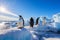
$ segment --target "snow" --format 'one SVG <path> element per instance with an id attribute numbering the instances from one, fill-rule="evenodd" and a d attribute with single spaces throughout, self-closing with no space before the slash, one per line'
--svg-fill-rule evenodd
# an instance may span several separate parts
<path id="1" fill-rule="evenodd" d="M 56 22 L 52 23 L 53 27 L 58 29 L 59 31 L 60 27 L 60 23 L 59 22 Z"/>
<path id="2" fill-rule="evenodd" d="M 56 39 L 59 39 L 59 38 L 56 38 L 56 35 L 57 37 L 60 37 L 60 35 L 57 34 L 55 34 L 57 32 L 57 29 L 53 28 L 54 27 L 46 26 L 46 25 L 45 26 L 41 26 L 39 25 L 39 26 L 38 25 L 34 25 L 34 27 L 33 28 L 29 26 L 25 26 L 25 28 L 22 29 L 19 29 L 17 27 L 9 28 L 9 29 L 3 29 L 3 30 L 0 30 L 0 40 L 43 40 L 44 39 L 44 40 L 50 40 L 50 39 L 53 39 L 54 40 L 56 38 Z M 52 31 L 52 32 L 49 32 L 49 31 Z M 55 38 L 53 38 L 54 36 Z M 45 38 L 42 38 L 45 37 Z M 53 33 L 52 33 L 53 32 Z"/>
<path id="3" fill-rule="evenodd" d="M 58 34 L 58 29 L 60 32 L 60 23 L 59 18 L 60 14 L 55 14 L 54 16 L 53 14 L 53 19 L 50 19 L 46 18 L 46 23 L 47 21 L 46 25 L 43 26 L 42 23 L 43 17 L 40 17 L 39 22 L 39 24 L 38 25 L 34 25 L 34 27 L 33 28 L 29 26 L 29 21 L 26 21 L 25 24 L 24 28 L 20 29 L 19 29 L 16 27 L 9 27 L 12 26 L 8 23 L 4 22 L 0 23 L 0 40 L 60 40 L 60 34 Z M 14 25 L 16 25 L 15 22 Z M 53 20 L 55 21 L 50 21 Z M 35 20 L 34 19 L 34 21 L 35 21 Z"/>
<path id="4" fill-rule="evenodd" d="M 10 25 L 6 25 L 5 22 L 1 22 L 3 23 L 0 23 L 0 30 L 6 29 L 10 28 L 8 26 Z"/>
<path id="5" fill-rule="evenodd" d="M 60 38 L 43 38 L 46 40 L 60 40 Z"/>
<path id="6" fill-rule="evenodd" d="M 60 22 L 60 13 L 58 13 L 52 16 L 52 17 L 55 22 Z"/>
<path id="7" fill-rule="evenodd" d="M 20 29 L 17 29 L 17 27 L 13 27 L 15 28 L 12 28 L 4 30 L 0 30 L 0 40 L 33 40 L 32 36 L 29 31 L 24 28 Z"/>
<path id="8" fill-rule="evenodd" d="M 31 28 L 28 26 L 25 28 L 29 30 L 35 40 L 44 40 L 42 39 L 46 40 L 50 40 L 50 38 L 53 38 L 53 39 L 54 40 L 55 37 L 57 39 L 59 39 L 60 38 L 60 34 L 57 34 L 57 29 L 53 27 L 49 26 L 45 26 L 47 25 L 43 26 L 40 26 Z M 47 39 L 42 38 L 45 37 Z M 36 26 L 38 25 L 33 25 Z M 29 27 L 29 28 L 28 29 L 28 27 Z"/>

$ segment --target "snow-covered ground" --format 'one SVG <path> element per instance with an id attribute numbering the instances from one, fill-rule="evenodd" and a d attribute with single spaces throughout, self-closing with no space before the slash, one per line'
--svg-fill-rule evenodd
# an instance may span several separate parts
<path id="1" fill-rule="evenodd" d="M 23 27 L 25 28 L 19 29 L 16 27 L 7 27 L 10 26 L 3 23 L 1 23 L 0 26 L 0 40 L 47 40 L 54 39 L 52 40 L 56 39 L 54 40 L 60 39 L 60 34 L 57 33 L 57 29 L 51 26 L 46 26 L 48 25 L 42 26 L 38 25 L 34 25 L 34 27 L 32 28 L 29 26 L 27 26 Z M 56 26 L 58 26 L 57 24 Z"/>
<path id="2" fill-rule="evenodd" d="M 58 40 L 60 39 L 60 34 L 57 34 L 57 29 L 54 28 L 49 26 L 40 26 L 34 25 L 34 27 L 32 28 L 28 26 L 25 26 L 25 28 L 19 29 L 17 27 L 7 28 L 8 29 L 2 28 L 4 29 L 0 30 L 0 40 L 48 40 L 52 39 L 55 40 L 53 39 Z"/>
<path id="3" fill-rule="evenodd" d="M 31 28 L 28 26 L 24 28 L 28 29 L 31 33 L 32 34 L 36 35 L 33 37 L 36 37 L 36 40 L 52 40 L 50 39 L 55 40 L 59 40 L 60 38 L 60 34 L 57 33 L 57 29 L 53 27 L 47 26 L 40 26 L 36 27 L 38 25 L 35 26 L 34 24 L 35 27 L 32 28 Z"/>
<path id="4" fill-rule="evenodd" d="M 13 27 L 8 23 L 3 22 L 3 23 L 0 23 L 0 40 L 60 40 L 60 32 L 58 32 L 58 29 L 60 31 L 60 22 L 59 22 L 60 20 L 59 20 L 59 17 L 58 20 L 56 20 L 57 19 L 57 16 L 55 16 L 53 18 L 54 21 L 51 22 L 51 19 L 46 19 L 46 21 L 47 22 L 46 25 L 43 26 L 41 25 L 42 24 L 42 21 L 43 20 L 42 17 L 40 18 L 39 23 L 38 25 L 34 25 L 34 27 L 33 28 L 29 26 L 29 21 L 27 23 L 26 22 L 24 28 L 21 29 L 18 29 L 17 27 Z M 14 25 L 17 25 L 14 23 Z M 54 21 L 56 21 L 54 22 Z M 13 25 L 13 24 L 12 25 Z"/>
<path id="5" fill-rule="evenodd" d="M 24 28 L 20 29 L 19 29 L 16 27 L 8 29 L 0 30 L 0 40 L 33 40 L 33 38 L 30 32 Z"/>

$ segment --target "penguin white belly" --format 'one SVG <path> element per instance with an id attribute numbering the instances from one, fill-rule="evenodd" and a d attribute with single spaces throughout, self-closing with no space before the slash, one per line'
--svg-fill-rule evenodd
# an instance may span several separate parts
<path id="1" fill-rule="evenodd" d="M 23 27 L 23 22 L 18 22 L 17 25 L 17 27 Z"/>

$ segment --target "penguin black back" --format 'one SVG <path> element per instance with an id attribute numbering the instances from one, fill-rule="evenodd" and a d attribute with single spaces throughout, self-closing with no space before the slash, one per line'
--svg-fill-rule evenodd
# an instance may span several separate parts
<path id="1" fill-rule="evenodd" d="M 34 20 L 31 16 L 30 21 L 30 27 L 33 27 L 34 23 Z"/>
<path id="2" fill-rule="evenodd" d="M 40 17 L 39 16 L 36 20 L 36 25 L 37 25 Z"/>

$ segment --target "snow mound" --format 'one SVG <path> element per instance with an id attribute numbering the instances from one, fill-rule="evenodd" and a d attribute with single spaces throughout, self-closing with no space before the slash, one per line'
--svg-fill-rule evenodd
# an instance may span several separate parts
<path id="1" fill-rule="evenodd" d="M 59 22 L 60 24 L 60 13 L 56 13 L 58 14 L 53 15 L 53 17 L 52 17 L 55 22 Z"/>
<path id="2" fill-rule="evenodd" d="M 8 29 L 10 25 L 5 23 L 6 22 L 2 22 L 1 24 L 0 22 L 0 30 L 7 29 Z"/>

